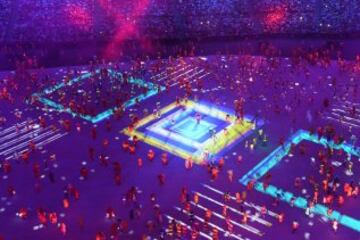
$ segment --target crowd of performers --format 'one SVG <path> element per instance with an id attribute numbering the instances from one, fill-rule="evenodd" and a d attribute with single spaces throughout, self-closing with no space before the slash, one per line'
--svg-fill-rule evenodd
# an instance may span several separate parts
<path id="1" fill-rule="evenodd" d="M 182 237 L 189 236 L 193 239 L 198 239 L 200 231 L 209 233 L 214 240 L 221 239 L 218 229 L 208 226 L 213 214 L 211 209 L 207 209 L 203 217 L 205 220 L 202 224 L 194 219 L 191 201 L 198 203 L 202 199 L 195 193 L 190 193 L 185 185 L 179 193 L 182 209 L 189 216 L 190 228 L 174 219 L 168 222 L 164 217 L 161 207 L 158 203 L 156 192 L 147 197 L 154 209 L 154 213 L 143 213 L 142 204 L 138 199 L 138 186 L 132 186 L 123 197 L 123 203 L 129 210 L 129 217 L 125 219 L 117 218 L 115 208 L 109 207 L 104 212 L 105 217 L 112 221 L 111 228 L 108 232 L 100 231 L 93 237 L 97 240 L 118 239 L 129 231 L 129 222 L 135 221 L 149 214 L 153 214 L 155 220 L 149 220 L 146 225 L 147 232 L 143 233 L 143 239 L 148 239 L 161 229 L 157 236 L 166 240 L 166 236 Z M 317 163 L 319 173 L 322 177 L 322 181 L 317 181 L 313 178 L 308 178 L 313 187 L 312 198 L 308 200 L 308 214 L 316 203 L 324 203 L 328 208 L 328 215 L 330 219 L 335 204 L 342 206 L 348 198 L 356 198 L 359 193 L 359 183 L 355 181 L 349 182 L 345 179 L 337 179 L 329 160 L 335 154 L 341 154 L 346 159 L 344 152 L 327 149 L 318 152 Z M 56 81 L 42 70 L 38 73 L 28 70 L 27 61 L 19 64 L 15 75 L 6 77 L 1 86 L 0 93 L 0 100 L 15 103 L 19 97 L 36 105 L 40 104 L 35 100 L 30 98 L 30 94 L 50 85 L 54 85 Z M 122 119 L 126 112 L 121 104 L 131 96 L 121 90 L 122 84 L 126 84 L 127 75 L 118 87 L 110 88 L 100 94 L 102 86 L 95 76 L 92 80 L 94 85 L 93 97 L 86 92 L 78 94 L 73 87 L 71 91 L 61 91 L 58 96 L 65 106 L 81 113 L 92 113 L 94 109 L 88 106 L 89 100 L 95 100 L 96 104 L 107 107 L 114 101 L 119 110 L 115 115 L 115 119 Z M 280 105 L 281 99 L 286 97 L 286 82 L 268 77 L 263 80 L 265 85 L 280 94 L 273 94 L 264 105 L 261 114 L 263 118 L 271 114 L 281 115 L 293 111 L 302 104 L 314 104 L 314 98 L 306 96 L 306 86 L 294 94 L 293 101 L 283 108 Z M 17 164 L 30 164 L 33 176 L 37 179 L 53 164 L 59 161 L 55 153 L 50 154 L 40 161 L 32 158 L 32 153 L 38 151 L 35 142 L 29 142 L 29 149 L 16 157 L 16 161 L 1 160 L 1 173 L 7 176 Z M 331 48 L 308 51 L 297 50 L 292 58 L 294 77 L 298 71 L 303 71 L 305 76 L 309 76 L 309 68 L 313 65 L 329 68 Z M 250 56 L 242 55 L 238 60 L 239 73 L 237 77 L 242 81 L 240 74 L 249 77 L 270 69 L 277 69 L 281 64 L 273 55 L 274 47 L 263 44 L 262 49 L 265 57 L 262 63 L 256 63 Z M 215 76 L 219 85 L 228 87 L 239 93 L 233 105 L 235 114 L 240 120 L 244 117 L 244 109 L 248 101 L 261 101 L 262 89 L 255 93 L 248 84 L 234 85 L 230 75 Z M 98 148 L 107 149 L 112 140 L 104 138 L 101 146 L 89 146 L 87 161 L 98 161 L 101 166 L 114 169 L 112 176 L 115 186 L 123 183 L 122 162 L 110 158 Z M 169 163 L 170 155 L 166 153 L 158 154 L 149 146 L 145 160 L 137 155 L 139 140 L 136 136 L 129 140 L 124 140 L 121 144 L 119 152 L 135 156 L 138 168 L 142 168 L 145 161 L 160 161 L 166 167 Z M 310 121 L 313 118 L 317 119 L 328 106 L 330 100 L 325 98 L 318 109 L 309 113 L 308 120 L 313 125 L 309 130 L 320 137 L 330 137 L 336 143 L 344 142 L 344 136 L 330 125 L 324 126 L 316 126 L 316 121 Z M 66 221 L 59 217 L 59 212 L 47 210 L 45 206 L 35 210 L 39 223 L 45 226 L 53 224 L 57 226 L 61 234 L 66 235 L 68 227 Z M 204 161 L 203 167 L 209 174 L 209 180 L 216 181 L 220 174 L 225 174 L 229 182 L 233 182 L 235 169 L 227 169 L 225 158 L 221 158 L 214 162 Z M 192 84 L 185 76 L 179 80 L 179 90 L 184 94 L 176 100 L 179 104 L 187 99 L 199 97 L 192 91 L 195 86 L 200 89 L 207 87 L 201 79 Z M 67 209 L 72 208 L 72 202 L 81 198 L 81 191 L 77 182 L 65 184 L 63 191 L 62 208 Z M 250 181 L 246 190 L 235 193 L 238 208 L 242 214 L 242 224 L 248 224 L 249 217 L 243 206 L 249 192 L 253 190 L 253 182 Z M 357 82 L 343 91 L 334 76 L 330 81 L 334 94 L 349 95 L 359 99 L 358 86 Z M 74 119 L 64 118 L 60 124 L 53 125 L 53 129 L 62 128 L 66 131 L 85 132 L 84 127 Z M 339 56 L 337 63 L 339 69 L 353 76 L 360 68 L 360 56 L 355 62 L 349 63 Z M 256 136 L 244 143 L 251 151 L 260 144 L 266 145 L 269 140 L 265 131 L 258 130 Z M 225 229 L 230 233 L 234 232 L 230 216 L 227 211 L 228 193 L 223 195 L 223 208 L 222 215 L 225 220 Z M 130 115 L 129 129 L 134 128 L 141 117 L 148 114 L 159 114 L 157 105 L 153 111 L 145 111 Z M 154 74 L 161 72 L 161 66 L 172 64 L 173 58 L 158 60 L 151 67 Z M 231 55 L 215 63 L 216 66 L 204 66 L 210 69 L 225 68 L 228 61 L 234 61 Z M 90 170 L 85 164 L 79 168 L 79 177 L 85 181 L 89 178 Z M 25 221 L 30 215 L 29 209 L 25 206 L 17 210 L 17 216 Z M 143 70 L 142 60 L 136 59 L 129 76 Z M 85 134 L 96 141 L 100 129 L 92 126 Z M 29 126 L 36 123 L 43 127 L 50 125 L 45 116 L 40 116 L 36 122 L 28 122 Z M 14 197 L 20 190 L 9 184 L 7 188 L 7 197 Z M 72 77 L 81 75 L 78 71 L 69 69 L 64 80 L 65 84 Z M 105 62 L 95 61 L 89 65 L 89 71 L 93 72 L 96 68 L 104 67 Z M 160 185 L 165 185 L 167 177 L 165 171 L 157 174 L 157 180 Z M 275 198 L 273 203 L 261 207 L 260 214 L 265 216 L 267 209 L 281 202 Z M 295 234 L 301 226 L 297 220 L 293 219 L 289 229 Z M 187 159 L 183 166 L 190 171 L 195 167 L 191 159 Z M 46 171 L 50 182 L 56 182 L 55 171 Z M 86 229 L 85 220 L 80 215 L 77 226 L 81 229 Z M 355 114 L 360 110 L 358 105 L 351 105 L 348 114 Z M 111 120 L 105 120 L 105 131 L 113 131 Z M 7 121 L 4 113 L 0 112 L 0 125 L 5 125 Z M 266 176 L 263 184 L 264 190 L 271 181 L 271 176 Z M 335 232 L 340 226 L 335 218 L 331 224 Z M 215 103 L 220 102 L 215 95 L 211 93 L 207 96 Z M 39 180 L 33 189 L 37 192 L 43 191 Z M 320 76 L 313 82 L 322 84 L 328 81 Z M 280 213 L 278 217 L 279 224 L 284 223 L 285 213 Z M 302 182 L 296 178 L 294 187 L 299 188 Z M 20 120 L 24 118 L 21 113 L 15 113 L 15 118 Z M 246 160 L 240 155 L 235 160 L 240 163 Z M 25 91 L 25 97 L 16 95 L 19 90 Z M 278 140 L 279 145 L 284 144 L 285 135 Z M 105 78 L 106 69 L 99 74 Z M 171 90 L 169 85 L 165 83 L 167 92 Z M 298 119 L 293 119 L 294 126 Z M 351 172 L 350 164 L 347 168 Z M 166 71 L 172 72 L 171 68 Z"/>

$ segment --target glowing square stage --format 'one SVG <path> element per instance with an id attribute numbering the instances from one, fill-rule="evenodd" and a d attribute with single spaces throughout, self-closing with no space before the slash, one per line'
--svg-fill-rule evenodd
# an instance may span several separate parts
<path id="1" fill-rule="evenodd" d="M 161 116 L 160 118 L 154 115 L 150 115 L 140 120 L 135 129 L 131 130 L 127 128 L 122 132 L 132 137 L 135 136 L 147 143 L 169 152 L 184 159 L 190 159 L 196 163 L 200 163 L 206 160 L 214 160 L 217 154 L 228 148 L 232 144 L 247 136 L 255 128 L 255 124 L 250 121 L 247 117 L 241 122 L 236 122 L 236 117 L 209 104 L 188 101 L 179 105 L 173 103 L 160 110 Z"/>
<path id="2" fill-rule="evenodd" d="M 39 101 L 45 105 L 50 107 L 60 112 L 66 112 L 91 122 L 93 123 L 97 123 L 114 114 L 114 113 L 118 108 L 118 106 L 114 106 L 107 109 L 103 111 L 98 112 L 92 115 L 90 114 L 83 114 L 75 111 L 61 104 L 56 101 L 51 100 L 49 97 L 50 94 L 54 93 L 60 89 L 66 88 L 68 86 L 88 80 L 92 77 L 92 73 L 85 73 L 78 77 L 72 79 L 66 83 L 62 82 L 52 87 L 46 89 L 39 93 L 35 93 L 31 96 L 36 100 Z M 123 103 L 123 106 L 125 109 L 133 105 L 159 93 L 159 91 L 165 90 L 165 87 L 149 82 L 143 81 L 145 80 L 130 77 L 127 81 L 128 84 L 136 87 L 140 89 L 147 89 L 146 92 L 142 92 L 128 100 Z M 120 82 L 124 82 L 123 75 L 119 72 L 117 72 L 111 69 L 106 69 L 110 77 L 116 78 Z M 100 74 L 100 69 L 95 71 L 95 74 Z M 131 90 L 128 91 L 131 92 Z"/>
<path id="3" fill-rule="evenodd" d="M 205 121 L 206 120 L 202 120 L 198 124 L 197 121 L 193 118 L 188 117 L 182 121 L 169 129 L 180 134 L 192 140 L 196 140 L 200 139 L 206 134 L 216 127 L 216 125 Z"/>
<path id="4" fill-rule="evenodd" d="M 283 201 L 289 203 L 295 198 L 294 206 L 304 209 L 308 208 L 308 202 L 305 198 L 298 196 L 291 192 L 282 189 L 273 185 L 269 185 L 265 190 L 262 183 L 257 181 L 269 172 L 272 168 L 281 163 L 282 159 L 289 154 L 292 144 L 298 145 L 301 141 L 308 141 L 338 150 L 342 150 L 348 154 L 360 158 L 360 148 L 356 148 L 346 143 L 336 144 L 331 140 L 329 141 L 323 137 L 319 138 L 317 134 L 311 134 L 307 131 L 299 130 L 282 146 L 277 148 L 252 169 L 239 180 L 243 185 L 247 185 L 250 181 L 254 181 L 254 188 L 258 191 L 273 197 L 279 197 Z M 330 218 L 327 213 L 328 208 L 325 205 L 317 203 L 311 211 L 316 214 L 321 215 L 332 220 L 336 219 L 339 223 L 356 231 L 360 232 L 360 220 L 341 213 L 337 211 L 333 211 Z"/>

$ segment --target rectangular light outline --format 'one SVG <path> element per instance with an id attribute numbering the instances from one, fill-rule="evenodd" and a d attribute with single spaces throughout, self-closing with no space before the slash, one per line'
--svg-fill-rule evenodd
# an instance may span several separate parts
<path id="1" fill-rule="evenodd" d="M 258 191 L 276 198 L 280 194 L 280 199 L 285 202 L 289 203 L 293 197 L 296 199 L 294 203 L 295 206 L 303 209 L 307 208 L 307 200 L 302 197 L 297 197 L 291 192 L 285 191 L 273 185 L 269 185 L 264 191 L 263 185 L 257 181 L 274 167 L 279 164 L 282 160 L 289 152 L 292 144 L 296 145 L 305 140 L 321 145 L 330 147 L 337 150 L 342 149 L 347 153 L 360 158 L 360 147 L 356 148 L 346 143 L 336 144 L 331 140 L 329 141 L 323 137 L 319 139 L 317 134 L 310 134 L 310 132 L 301 129 L 294 133 L 284 145 L 277 148 L 266 157 L 247 173 L 238 181 L 245 186 L 251 181 L 255 181 L 254 188 Z M 322 204 L 316 204 L 312 210 L 316 214 L 324 216 L 332 220 L 336 219 L 339 223 L 356 231 L 360 232 L 360 220 L 354 218 L 343 214 L 337 211 L 333 211 L 330 218 L 327 214 L 328 208 Z"/>
<path id="2" fill-rule="evenodd" d="M 117 107 L 113 107 L 106 110 L 100 113 L 95 116 L 81 114 L 74 112 L 70 109 L 65 107 L 61 104 L 55 102 L 47 98 L 46 95 L 50 94 L 62 88 L 87 79 L 91 76 L 91 73 L 85 73 L 80 76 L 72 79 L 66 84 L 62 82 L 52 87 L 46 89 L 39 93 L 32 94 L 32 96 L 45 105 L 51 107 L 60 112 L 66 112 L 70 114 L 75 117 L 76 116 L 91 122 L 92 123 L 97 123 L 113 115 Z M 129 78 L 128 82 L 142 87 L 149 87 L 150 90 L 145 94 L 141 94 L 130 99 L 123 104 L 125 109 L 132 106 L 136 104 L 137 101 L 143 101 L 152 96 L 156 95 L 161 91 L 165 90 L 164 86 L 159 85 L 139 79 L 135 78 Z M 119 72 L 113 71 L 112 69 L 108 69 L 109 74 L 114 77 L 118 77 L 123 78 L 123 75 Z M 99 74 L 101 70 L 97 69 L 94 73 Z"/>
<path id="3" fill-rule="evenodd" d="M 191 111 L 197 110 L 202 113 L 221 120 L 225 122 L 227 120 L 218 117 L 218 116 L 212 113 L 209 114 L 204 111 L 207 109 L 201 108 L 192 107 L 188 107 L 184 110 L 181 109 L 164 118 L 150 126 L 146 128 L 148 130 L 158 134 L 164 137 L 169 137 L 174 140 L 185 145 L 199 149 L 205 148 L 204 147 L 206 142 L 201 143 L 195 140 L 187 138 L 177 133 L 171 132 L 168 130 L 163 128 L 164 122 L 168 121 L 171 119 L 177 118 L 179 116 L 183 114 L 193 112 Z M 228 127 L 232 125 L 231 123 Z"/>
<path id="4" fill-rule="evenodd" d="M 137 129 L 153 121 L 158 117 L 152 114 L 140 120 L 133 131 L 131 131 L 127 128 L 123 129 L 121 132 L 131 137 L 136 136 L 141 140 L 148 144 L 169 152 L 184 159 L 192 159 L 193 163 L 202 164 L 202 150 L 199 150 L 194 153 L 190 153 L 182 149 L 172 145 L 170 145 L 154 137 L 146 135 L 146 134 L 139 131 Z M 231 123 L 227 128 L 227 135 L 225 138 L 224 129 L 216 133 L 217 143 L 214 147 L 208 147 L 213 145 L 213 139 L 209 139 L 204 142 L 203 148 L 207 148 L 211 154 L 215 155 L 219 153 L 227 147 L 240 139 L 247 137 L 255 128 L 255 124 L 250 121 L 250 118 L 246 117 L 244 122 L 247 126 L 243 124 L 237 124 Z M 211 112 L 211 116 L 224 120 L 225 120 L 228 113 L 212 107 L 205 106 L 204 104 L 195 102 L 188 99 L 185 103 L 182 103 L 183 107 L 185 105 L 186 109 L 191 108 L 209 114 L 207 111 Z M 164 114 L 178 107 L 180 107 L 174 102 L 160 110 L 160 114 Z M 230 118 L 233 123 L 236 119 L 236 116 L 230 115 Z M 259 120 L 259 125 L 263 125 L 263 122 Z"/>
<path id="5" fill-rule="evenodd" d="M 203 136 L 204 137 L 208 132 L 209 134 L 210 129 L 214 129 L 218 126 L 214 123 L 210 123 L 209 121 L 201 119 L 200 123 L 195 122 L 197 121 L 194 117 L 190 116 L 170 127 L 169 130 L 174 131 L 172 132 L 183 134 L 184 136 L 189 135 L 191 136 L 193 133 L 193 131 L 199 131 L 197 132 L 199 136 L 195 139 L 194 140 L 199 142 Z M 183 127 L 183 126 L 187 126 L 185 125 L 190 125 L 194 127 L 190 129 L 189 129 L 185 131 Z"/>

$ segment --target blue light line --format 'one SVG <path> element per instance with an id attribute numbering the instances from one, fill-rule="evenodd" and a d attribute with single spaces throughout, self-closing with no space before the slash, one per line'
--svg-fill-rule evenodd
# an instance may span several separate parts
<path id="1" fill-rule="evenodd" d="M 66 84 L 62 82 L 52 87 L 46 89 L 39 93 L 34 93 L 32 96 L 36 97 L 39 101 L 46 105 L 51 107 L 58 111 L 61 111 L 69 113 L 74 116 L 77 116 L 82 118 L 93 123 L 99 122 L 105 119 L 114 114 L 114 112 L 118 107 L 113 107 L 106 110 L 95 116 L 81 114 L 74 112 L 70 108 L 66 108 L 61 104 L 57 103 L 43 96 L 45 96 L 54 92 L 62 88 L 87 79 L 91 77 L 92 73 L 85 73 L 78 77 L 72 79 Z M 145 80 L 134 78 L 129 78 L 128 83 L 137 85 L 141 87 L 145 87 L 149 90 L 145 93 L 139 95 L 130 99 L 123 104 L 125 109 L 134 105 L 138 102 L 143 101 L 157 94 L 161 91 L 165 90 L 165 86 L 159 86 L 153 83 L 144 81 Z M 108 73 L 113 77 L 119 77 L 120 80 L 123 80 L 123 76 L 120 72 L 116 72 L 108 68 Z M 101 70 L 97 69 L 94 73 L 99 74 Z"/>
<path id="2" fill-rule="evenodd" d="M 290 203 L 294 199 L 294 206 L 305 210 L 308 206 L 308 202 L 305 198 L 301 197 L 296 197 L 293 193 L 285 191 L 279 189 L 275 186 L 271 185 L 267 186 L 265 191 L 261 183 L 257 182 L 254 187 L 257 191 L 264 193 L 273 197 L 279 197 L 279 199 L 285 202 Z M 350 228 L 356 231 L 360 232 L 360 221 L 351 217 L 346 215 L 342 215 L 339 211 L 332 211 L 330 217 L 327 212 L 328 208 L 321 204 L 316 204 L 311 210 L 313 213 L 324 216 L 332 220 L 337 220 L 341 224 Z"/>
<path id="3" fill-rule="evenodd" d="M 298 145 L 301 141 L 306 140 L 328 147 L 335 149 L 342 149 L 347 153 L 355 156 L 360 157 L 360 147 L 355 147 L 344 142 L 340 144 L 335 144 L 333 140 L 328 140 L 323 137 L 321 138 L 317 135 L 304 130 L 298 130 L 288 141 L 283 144 L 283 146 L 278 147 L 259 163 L 241 178 L 239 182 L 244 185 L 247 185 L 250 180 L 258 180 L 274 167 L 281 162 L 281 160 L 288 154 L 292 144 Z M 259 182 L 255 182 L 255 189 L 260 192 L 270 195 L 274 197 L 279 197 L 283 201 L 290 203 L 294 198 L 294 205 L 303 209 L 307 208 L 308 202 L 305 198 L 299 197 L 295 197 L 293 193 L 284 191 L 270 184 L 264 191 L 263 185 Z M 336 219 L 341 224 L 357 231 L 360 232 L 360 221 L 349 216 L 343 215 L 337 211 L 333 211 L 330 218 L 327 213 L 328 208 L 321 204 L 316 204 L 312 210 L 315 213 L 326 217 L 333 220 Z"/>

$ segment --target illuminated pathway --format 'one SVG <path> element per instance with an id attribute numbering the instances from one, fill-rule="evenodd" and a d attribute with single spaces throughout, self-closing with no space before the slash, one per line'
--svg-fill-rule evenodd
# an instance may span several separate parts
<path id="1" fill-rule="evenodd" d="M 243 185 L 247 185 L 250 181 L 254 181 L 259 179 L 263 176 L 279 163 L 290 151 L 291 143 L 296 145 L 305 140 L 335 149 L 342 149 L 347 153 L 360 158 L 360 148 L 357 148 L 346 143 L 336 144 L 332 141 L 329 141 L 323 137 L 319 139 L 317 134 L 312 135 L 308 132 L 303 130 L 299 130 L 282 146 L 281 146 L 276 149 L 240 179 L 240 181 Z M 257 181 L 255 184 L 255 189 L 266 194 L 276 197 L 280 195 L 280 200 L 290 203 L 292 199 L 295 199 L 294 205 L 303 209 L 307 208 L 308 204 L 307 200 L 301 197 L 296 197 L 293 193 L 279 189 L 275 186 L 269 185 L 265 191 L 263 185 Z M 336 219 L 339 223 L 356 231 L 360 232 L 360 221 L 349 216 L 340 213 L 334 210 L 330 218 L 327 213 L 328 208 L 321 204 L 316 204 L 312 210 L 312 212 L 331 219 Z"/>
<path id="2" fill-rule="evenodd" d="M 55 129 L 51 126 L 43 128 L 36 124 L 24 121 L 26 122 L 19 123 L 0 132 L 0 156 L 4 157 L 7 160 L 20 157 L 20 153 L 21 154 L 29 150 L 31 143 L 34 143 L 37 149 L 42 147 L 67 135 L 69 133 L 62 133 L 59 129 Z"/>
<path id="3" fill-rule="evenodd" d="M 356 128 L 360 128 L 360 104 L 358 103 L 346 101 L 344 102 L 338 102 L 331 107 L 330 112 L 326 113 L 324 117 L 324 118 L 341 124 L 346 126 Z M 352 106 L 356 107 L 354 113 L 352 107 Z M 350 113 L 353 112 L 352 116 Z"/>
<path id="4" fill-rule="evenodd" d="M 204 215 L 207 210 L 211 210 L 213 216 L 208 223 L 209 227 L 216 229 L 227 237 L 239 240 L 246 240 L 251 239 L 251 235 L 260 237 L 265 236 L 265 232 L 257 228 L 270 228 L 273 224 L 268 220 L 272 219 L 277 222 L 278 214 L 270 210 L 267 210 L 265 216 L 261 216 L 260 211 L 261 211 L 261 207 L 251 202 L 244 202 L 242 203 L 245 208 L 241 211 L 237 209 L 240 205 L 236 200 L 234 196 L 229 195 L 229 200 L 225 202 L 224 197 L 225 193 L 207 184 L 203 184 L 203 191 L 194 191 L 193 194 L 199 196 L 199 202 L 189 201 L 192 211 L 194 219 L 201 223 L 205 223 Z M 190 214 L 180 207 L 175 207 L 176 212 L 170 218 L 170 215 L 166 215 L 169 220 L 174 220 L 179 223 L 186 226 L 192 225 L 187 223 Z M 222 226 L 226 224 L 226 218 L 218 211 L 223 208 L 224 206 L 229 211 L 228 215 L 229 217 L 228 221 L 234 226 L 233 232 L 230 232 Z M 205 238 L 212 235 L 206 232 L 208 230 L 201 230 L 200 235 Z M 245 213 L 247 214 L 249 221 L 248 223 L 242 223 L 242 219 Z"/>
<path id="5" fill-rule="evenodd" d="M 80 76 L 72 79 L 66 84 L 62 82 L 56 85 L 43 90 L 43 92 L 35 93 L 31 96 L 37 101 L 39 101 L 45 105 L 50 107 L 60 112 L 66 112 L 70 114 L 84 119 L 93 123 L 97 123 L 113 115 L 116 110 L 117 110 L 118 106 L 114 106 L 104 111 L 95 114 L 95 116 L 91 115 L 83 114 L 76 112 L 69 108 L 59 103 L 49 99 L 49 95 L 55 92 L 60 89 L 65 88 L 79 82 L 84 82 L 88 81 L 92 77 L 91 73 L 85 73 Z M 127 80 L 130 85 L 134 85 L 140 87 L 147 87 L 147 92 L 134 96 L 130 99 L 122 104 L 125 109 L 134 105 L 138 102 L 143 101 L 157 94 L 166 88 L 165 87 L 149 82 L 147 82 L 141 79 L 131 77 Z M 116 79 L 120 82 L 124 82 L 123 75 L 119 72 L 113 71 L 112 69 L 107 69 L 110 76 Z M 95 74 L 101 74 L 99 69 L 95 71 Z"/>

